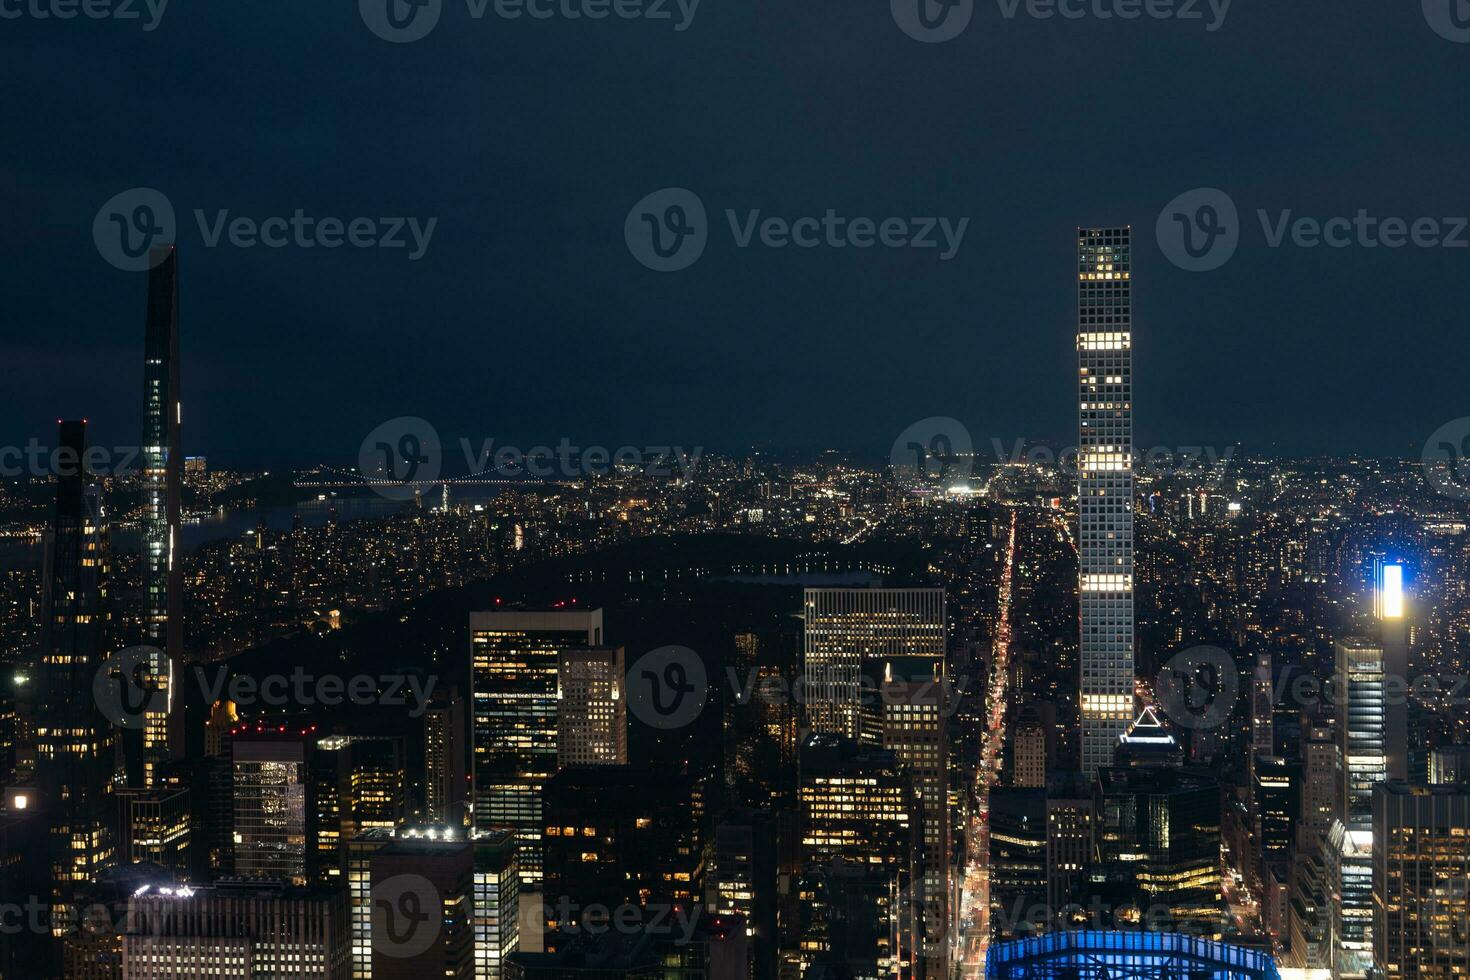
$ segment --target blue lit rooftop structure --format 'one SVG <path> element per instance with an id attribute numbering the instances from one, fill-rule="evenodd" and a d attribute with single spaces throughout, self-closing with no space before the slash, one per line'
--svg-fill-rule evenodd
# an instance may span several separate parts
<path id="1" fill-rule="evenodd" d="M 1264 951 L 1177 933 L 1134 931 L 1079 930 L 1058 932 L 992 945 L 988 951 L 985 970 L 986 980 L 1280 980 L 1280 974 L 1270 954 Z"/>

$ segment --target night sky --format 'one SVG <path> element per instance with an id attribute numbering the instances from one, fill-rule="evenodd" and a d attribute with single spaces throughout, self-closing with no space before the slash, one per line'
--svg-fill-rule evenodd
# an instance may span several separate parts
<path id="1" fill-rule="evenodd" d="M 898 29 L 887 0 L 702 0 L 687 31 L 670 21 L 471 18 L 464 0 L 447 0 L 438 28 L 418 43 L 390 44 L 371 33 L 352 0 L 174 0 L 151 33 L 138 21 L 1 19 L 0 286 L 6 299 L 0 443 L 51 442 L 57 416 L 89 416 L 100 443 L 134 444 L 140 429 L 145 276 L 109 266 L 93 242 L 92 221 L 109 197 L 138 186 L 162 190 L 179 215 L 185 451 L 243 464 L 354 458 L 367 431 L 395 415 L 425 416 L 447 442 L 652 444 L 850 448 L 885 453 L 900 430 L 929 415 L 961 418 L 976 439 L 1075 441 L 1075 227 L 1133 225 L 1136 443 L 1234 445 L 1261 452 L 1414 456 L 1439 425 L 1470 413 L 1463 364 L 1470 248 L 1270 248 L 1256 214 L 1449 218 L 1470 214 L 1470 45 L 1439 36 L 1416 0 L 1236 0 L 1218 31 L 1201 21 L 1006 18 L 997 0 L 977 0 L 969 29 L 948 43 L 921 44 Z M 724 209 L 781 216 L 970 218 L 959 253 L 942 262 L 936 249 L 737 248 Z M 406 249 L 207 247 L 193 211 L 236 215 L 439 219 L 424 257 L 409 262 Z M 1154 224 L 1166 202 L 1198 186 L 1223 188 L 1240 208 L 1241 245 L 1224 267 L 1199 274 L 1176 268 L 1159 249 Z M 692 268 L 661 274 L 638 264 L 623 237 L 633 203 L 665 186 L 692 189 L 709 211 L 709 246 Z"/>

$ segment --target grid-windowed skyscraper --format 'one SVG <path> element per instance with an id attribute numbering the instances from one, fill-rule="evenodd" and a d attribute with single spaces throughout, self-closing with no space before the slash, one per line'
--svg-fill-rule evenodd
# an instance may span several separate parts
<path id="1" fill-rule="evenodd" d="M 623 648 L 570 648 L 561 652 L 558 671 L 557 759 L 559 768 L 582 765 L 620 765 L 628 763 L 626 699 L 623 694 L 625 672 Z"/>
<path id="2" fill-rule="evenodd" d="M 86 421 L 60 422 L 58 458 L 64 468 L 57 476 L 55 512 L 45 539 L 41 635 L 41 683 L 35 731 L 37 772 L 49 820 L 53 929 L 67 925 L 78 891 L 91 883 L 101 869 L 114 861 L 117 804 L 113 794 L 115 731 L 93 699 L 93 679 L 109 652 L 108 552 L 105 520 L 99 488 L 89 479 L 82 462 L 86 457 Z"/>
<path id="3" fill-rule="evenodd" d="M 144 682 L 150 690 L 168 690 L 169 698 L 152 700 L 144 715 L 142 776 L 149 786 L 155 782 L 157 763 L 182 752 L 182 707 L 172 689 L 172 669 L 182 655 L 182 559 L 176 554 L 181 545 L 181 415 L 179 369 L 179 319 L 177 255 L 174 245 L 160 246 L 149 274 L 145 344 L 144 419 L 142 445 L 143 507 L 144 643 L 161 651 L 147 667 Z"/>
<path id="4" fill-rule="evenodd" d="M 943 661 L 946 653 L 944 592 L 941 588 L 877 589 L 852 588 L 813 588 L 805 590 L 804 686 L 808 723 L 814 732 L 842 735 L 855 740 L 862 737 L 861 675 L 864 663 L 884 659 L 911 657 Z"/>
<path id="5" fill-rule="evenodd" d="M 1129 227 L 1105 229 L 1078 229 L 1079 456 L 1078 461 L 1080 592 L 1080 685 L 1083 771 L 1090 772 L 1112 764 L 1115 746 L 1133 718 L 1134 689 L 1133 532 L 1132 503 L 1131 252 Z"/>
<path id="6" fill-rule="evenodd" d="M 470 613 L 471 653 L 473 813 L 476 829 L 515 828 L 520 839 L 521 882 L 534 888 L 540 884 L 542 865 L 542 786 L 557 770 L 558 718 L 558 671 L 561 653 L 565 648 L 598 646 L 602 643 L 602 610 L 492 611 Z"/>

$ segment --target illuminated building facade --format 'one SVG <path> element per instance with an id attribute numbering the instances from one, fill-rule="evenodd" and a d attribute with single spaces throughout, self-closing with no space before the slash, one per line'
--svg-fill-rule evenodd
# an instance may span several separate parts
<path id="1" fill-rule="evenodd" d="M 139 891 L 129 899 L 125 933 L 122 939 L 122 980 L 213 980 L 256 977 L 349 980 L 347 909 L 345 893 L 338 889 L 286 887 L 277 881 L 228 879 L 207 887 L 151 887 Z"/>
<path id="2" fill-rule="evenodd" d="M 1450 980 L 1470 974 L 1470 807 L 1470 788 L 1459 786 L 1415 787 L 1395 780 L 1375 787 L 1373 810 L 1373 962 L 1384 977 L 1406 980 Z"/>
<path id="3" fill-rule="evenodd" d="M 1338 741 L 1342 761 L 1344 814 L 1349 830 L 1363 830 L 1371 827 L 1373 786 L 1387 777 L 1386 679 L 1382 646 L 1362 637 L 1349 637 L 1336 642 L 1336 676 L 1341 702 L 1338 707 Z"/>
<path id="4" fill-rule="evenodd" d="M 777 959 L 777 897 L 778 875 L 776 815 L 770 811 L 746 809 L 727 813 L 715 828 L 710 866 L 705 877 L 706 906 L 719 916 L 738 917 L 744 921 L 750 944 L 752 980 L 775 980 Z"/>
<path id="5" fill-rule="evenodd" d="M 1218 782 L 1204 773 L 1169 767 L 1105 768 L 1096 774 L 1094 804 L 1097 819 L 1095 833 L 1097 861 L 1090 874 L 1098 889 L 1109 888 L 1140 911 L 1152 928 L 1164 923 L 1176 928 L 1217 929 L 1223 918 L 1221 855 L 1221 791 Z"/>
<path id="6" fill-rule="evenodd" d="M 396 829 L 407 820 L 405 755 L 402 737 L 395 736 L 331 735 L 319 739 L 312 754 L 313 796 L 316 818 L 315 846 L 318 853 L 318 875 L 320 880 L 340 879 L 346 869 L 345 843 L 366 829 Z"/>
<path id="7" fill-rule="evenodd" d="M 79 461 L 86 459 L 86 422 L 64 420 L 59 427 L 59 449 L 77 463 L 58 474 L 53 520 L 44 540 L 40 682 L 35 731 L 36 770 L 40 789 L 38 806 L 46 811 L 50 830 L 50 870 L 53 929 L 57 935 L 72 912 L 76 891 L 93 881 L 100 870 L 115 860 L 116 804 L 113 789 L 116 731 L 93 699 L 93 679 L 110 652 L 109 557 L 106 524 L 100 489 L 90 481 Z"/>
<path id="8" fill-rule="evenodd" d="M 944 661 L 946 653 L 944 592 L 939 588 L 882 589 L 844 588 L 810 588 L 805 590 L 804 683 L 808 724 L 813 732 L 861 739 L 861 677 L 866 661 L 910 657 Z"/>
<path id="9" fill-rule="evenodd" d="M 475 828 L 515 827 L 521 840 L 520 866 L 522 885 L 534 887 L 541 880 L 542 786 L 557 770 L 557 677 L 561 651 L 571 647 L 594 647 L 602 644 L 603 620 L 601 610 L 475 612 L 470 614 L 471 652 L 473 813 Z"/>
<path id="10" fill-rule="evenodd" d="M 1113 763 L 1115 747 L 1134 717 L 1134 605 L 1131 331 L 1131 231 L 1125 228 L 1078 229 L 1079 452 L 1078 456 L 1081 734 L 1082 768 L 1088 774 Z"/>
<path id="11" fill-rule="evenodd" d="M 305 885 L 316 876 L 318 865 L 315 786 L 311 771 L 316 737 L 315 729 L 280 726 L 276 729 L 242 728 L 231 734 L 234 862 L 235 873 L 242 877 L 276 878 L 297 885 Z"/>
<path id="12" fill-rule="evenodd" d="M 627 731 L 627 709 L 624 687 L 624 648 L 587 647 L 562 649 L 558 655 L 557 762 L 559 768 L 587 765 L 622 765 L 628 762 Z"/>
<path id="13" fill-rule="evenodd" d="M 181 548 L 181 481 L 182 475 L 179 334 L 179 295 L 177 251 L 173 245 L 158 246 L 150 260 L 145 341 L 144 418 L 141 452 L 143 495 L 143 539 L 144 643 L 159 651 L 148 665 L 144 680 L 148 689 L 168 692 L 168 697 L 151 700 L 144 717 L 141 771 L 146 784 L 152 786 L 159 763 L 183 752 L 183 707 L 172 688 L 174 666 L 180 664 L 183 651 L 183 564 L 175 549 Z"/>
<path id="14" fill-rule="evenodd" d="M 595 904 L 611 910 L 624 906 L 640 910 L 691 909 L 703 903 L 704 802 L 698 782 L 687 773 L 646 766 L 598 766 L 564 769 L 545 784 L 545 869 L 543 895 L 548 927 L 546 948 L 555 949 L 582 928 L 584 911 Z"/>
<path id="15" fill-rule="evenodd" d="M 435 698 L 424 713 L 425 818 L 428 822 L 438 824 L 467 825 L 469 821 L 467 802 L 469 778 L 465 748 L 464 703 L 457 688 Z"/>
<path id="16" fill-rule="evenodd" d="M 799 858 L 804 874 L 822 876 L 835 860 L 884 876 L 893 899 L 888 903 L 889 948 L 895 956 L 910 962 L 921 955 L 923 903 L 915 881 L 921 867 L 922 821 L 911 777 L 891 751 L 867 747 L 837 734 L 811 734 L 803 741 L 799 758 L 798 816 Z"/>
<path id="17" fill-rule="evenodd" d="M 1270 952 L 1175 933 L 1140 931 L 1077 930 L 1060 932 L 998 944 L 989 948 L 985 966 L 986 980 L 1155 980 L 1172 977 L 1189 977 L 1193 980 L 1280 980 L 1280 974 Z"/>
<path id="18" fill-rule="evenodd" d="M 475 832 L 473 838 L 474 864 L 472 924 L 474 951 L 474 975 L 477 980 L 501 980 L 505 959 L 519 947 L 519 902 L 518 841 L 513 830 Z"/>
<path id="19" fill-rule="evenodd" d="M 150 789 L 124 789 L 119 791 L 120 817 L 119 850 L 121 863 L 152 862 L 183 881 L 190 877 L 191 818 L 190 791 L 182 786 L 160 785 Z"/>
<path id="20" fill-rule="evenodd" d="M 895 757 L 911 781 L 919 810 L 922 844 L 917 892 L 924 905 L 923 947 L 928 975 L 947 976 L 949 855 L 951 850 L 949 800 L 949 720 L 952 706 L 946 702 L 951 695 L 944 658 L 894 657 L 871 661 L 864 667 L 873 671 L 882 726 L 877 741 Z"/>

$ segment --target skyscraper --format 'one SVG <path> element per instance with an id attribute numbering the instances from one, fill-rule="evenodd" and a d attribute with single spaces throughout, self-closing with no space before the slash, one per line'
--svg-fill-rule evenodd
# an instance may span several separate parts
<path id="1" fill-rule="evenodd" d="M 1134 677 L 1131 348 L 1131 230 L 1124 228 L 1078 229 L 1079 454 L 1078 459 L 1080 594 L 1080 685 L 1083 770 L 1088 773 L 1112 764 L 1115 745 L 1133 719 Z"/>
<path id="2" fill-rule="evenodd" d="M 570 647 L 599 646 L 602 642 L 602 610 L 492 611 L 470 613 L 471 655 L 473 814 L 476 829 L 515 827 L 521 842 L 520 864 L 522 885 L 539 886 L 542 870 L 542 786 L 557 771 L 557 676 L 561 651 Z"/>
<path id="3" fill-rule="evenodd" d="M 861 738 L 861 672 L 865 661 L 901 657 L 917 657 L 944 660 L 946 648 L 944 594 L 942 588 L 870 589 L 854 588 L 810 588 L 805 590 L 804 680 L 808 722 L 814 732 Z"/>
<path id="4" fill-rule="evenodd" d="M 1344 819 L 1348 830 L 1367 830 L 1371 826 L 1373 784 L 1385 780 L 1387 767 L 1387 738 L 1385 702 L 1385 666 L 1382 646 L 1362 637 L 1349 637 L 1336 642 L 1336 678 L 1339 698 L 1337 723 L 1340 754 L 1343 766 Z"/>
<path id="5" fill-rule="evenodd" d="M 623 648 L 588 647 L 564 649 L 560 652 L 558 670 L 557 764 L 559 768 L 581 765 L 619 765 L 628 763 L 627 734 L 627 708 L 623 690 L 625 673 Z"/>
<path id="6" fill-rule="evenodd" d="M 318 865 L 315 787 L 311 774 L 316 737 L 314 730 L 282 726 L 275 728 L 241 729 L 232 734 L 234 868 L 239 876 L 281 879 L 302 886 L 316 877 Z"/>
<path id="7" fill-rule="evenodd" d="M 1385 977 L 1407 980 L 1447 980 L 1470 973 L 1470 854 L 1470 791 L 1464 786 L 1415 787 L 1395 781 L 1376 785 L 1373 800 L 1373 930 L 1374 963 Z"/>
<path id="8" fill-rule="evenodd" d="M 35 734 L 37 774 L 50 827 L 53 930 L 60 930 L 74 911 L 72 904 L 78 890 L 90 883 L 101 869 L 115 859 L 116 803 L 113 794 L 116 731 L 93 702 L 93 679 L 109 654 L 111 617 L 108 596 L 108 547 L 100 489 L 89 479 L 83 464 L 86 457 L 86 421 L 60 422 L 56 500 L 53 519 L 45 538 L 42 605 L 40 681 Z"/>
<path id="9" fill-rule="evenodd" d="M 180 440 L 179 327 L 177 256 L 174 245 L 156 247 L 149 275 L 146 319 L 142 455 L 143 509 L 144 643 L 160 651 L 147 666 L 143 680 L 147 689 L 168 691 L 168 697 L 151 704 L 144 716 L 141 771 L 146 784 L 153 785 L 158 764 L 173 755 L 183 755 L 182 705 L 173 690 L 173 667 L 181 659 L 183 631 L 182 598 L 183 566 L 175 551 L 180 546 L 182 453 Z"/>
<path id="10" fill-rule="evenodd" d="M 451 688 L 448 692 L 434 698 L 424 715 L 425 795 L 425 819 L 431 823 L 444 823 L 462 826 L 468 823 L 466 800 L 469 782 L 465 750 L 464 727 L 464 704 L 458 688 Z"/>
<path id="11" fill-rule="evenodd" d="M 920 814 L 922 842 L 921 872 L 915 897 L 923 901 L 926 976 L 947 976 L 948 889 L 951 845 L 949 811 L 949 719 L 952 707 L 945 659 L 941 657 L 893 657 L 869 662 L 880 703 L 881 731 L 876 741 L 894 755 L 911 779 Z"/>
<path id="12" fill-rule="evenodd" d="M 462 837 L 451 840 L 420 837 L 400 837 L 373 852 L 369 860 L 372 902 L 372 980 L 416 980 L 430 976 L 447 980 L 473 980 L 475 975 L 473 926 L 474 846 Z"/>

